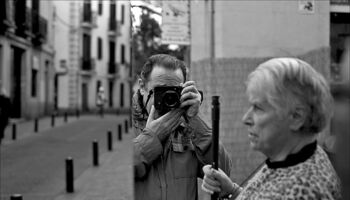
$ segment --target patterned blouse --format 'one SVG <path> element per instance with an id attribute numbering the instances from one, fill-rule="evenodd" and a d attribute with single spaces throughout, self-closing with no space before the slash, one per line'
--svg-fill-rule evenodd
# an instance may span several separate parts
<path id="1" fill-rule="evenodd" d="M 325 199 L 329 200 L 334 199 L 341 199 L 340 186 L 340 182 L 332 165 L 323 149 L 315 142 L 305 146 L 298 154 L 289 155 L 285 161 L 279 162 L 270 162 L 268 159 L 263 166 L 246 185 L 236 199 L 241 200 L 268 200 L 283 199 L 287 200 L 298 199 Z"/>

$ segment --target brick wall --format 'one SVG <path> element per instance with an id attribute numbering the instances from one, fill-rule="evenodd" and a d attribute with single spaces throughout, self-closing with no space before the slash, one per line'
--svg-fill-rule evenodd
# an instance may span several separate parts
<path id="1" fill-rule="evenodd" d="M 264 160 L 264 156 L 257 152 L 252 151 L 249 146 L 246 128 L 241 121 L 243 115 L 248 107 L 247 100 L 245 94 L 245 82 L 247 75 L 261 63 L 270 58 L 219 58 L 214 61 L 215 70 L 211 71 L 210 64 L 210 60 L 207 59 L 196 62 L 192 62 L 190 70 L 190 78 L 196 81 L 198 88 L 204 92 L 204 101 L 201 107 L 201 111 L 210 121 L 211 117 L 211 95 L 220 95 L 221 110 L 220 121 L 220 138 L 229 152 L 234 163 L 231 178 L 239 184 Z M 315 69 L 324 75 L 328 80 L 329 76 L 329 48 L 322 48 L 307 53 L 303 55 L 295 55 L 300 58 L 311 64 Z"/>

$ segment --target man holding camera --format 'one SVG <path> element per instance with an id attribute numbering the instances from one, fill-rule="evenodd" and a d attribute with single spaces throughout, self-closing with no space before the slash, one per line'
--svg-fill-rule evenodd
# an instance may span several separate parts
<path id="1" fill-rule="evenodd" d="M 154 200 L 188 200 L 197 199 L 197 177 L 201 178 L 204 176 L 200 168 L 206 164 L 212 163 L 212 150 L 211 129 L 198 115 L 200 105 L 202 96 L 196 88 L 194 81 L 186 81 L 186 68 L 183 62 L 169 55 L 159 54 L 150 57 L 144 65 L 141 74 L 139 81 L 140 88 L 134 96 L 133 101 L 133 115 L 134 125 L 137 136 L 133 141 L 134 147 L 135 199 Z M 231 162 L 224 148 L 220 145 L 219 156 L 219 165 L 226 173 L 230 173 Z"/>

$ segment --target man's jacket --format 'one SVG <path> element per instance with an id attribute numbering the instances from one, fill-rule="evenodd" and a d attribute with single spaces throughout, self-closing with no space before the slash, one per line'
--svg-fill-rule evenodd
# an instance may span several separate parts
<path id="1" fill-rule="evenodd" d="M 135 200 L 197 200 L 197 178 L 203 178 L 202 167 L 207 164 L 212 164 L 212 156 L 211 129 L 207 125 L 200 117 L 196 116 L 190 123 L 178 129 L 172 133 L 166 141 L 162 143 L 155 134 L 151 130 L 143 129 L 139 135 L 133 140 L 134 148 L 135 192 Z M 228 175 L 230 174 L 231 162 L 226 152 L 220 143 L 219 158 L 219 167 Z"/>

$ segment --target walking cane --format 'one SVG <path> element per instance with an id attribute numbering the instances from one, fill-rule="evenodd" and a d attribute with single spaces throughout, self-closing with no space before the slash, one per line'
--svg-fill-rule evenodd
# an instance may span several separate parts
<path id="1" fill-rule="evenodd" d="M 218 159 L 219 149 L 219 131 L 220 111 L 220 107 L 219 96 L 213 96 L 212 99 L 212 130 L 213 130 L 212 134 L 213 154 L 213 160 L 212 167 L 217 170 L 219 167 Z M 215 193 L 211 195 L 211 200 L 217 200 L 218 198 L 218 193 Z"/>

